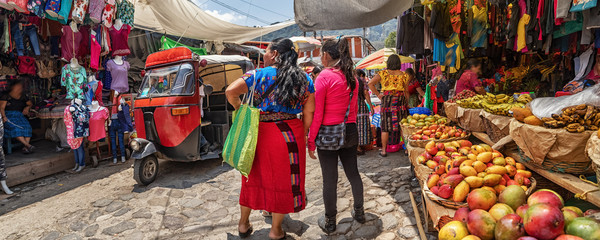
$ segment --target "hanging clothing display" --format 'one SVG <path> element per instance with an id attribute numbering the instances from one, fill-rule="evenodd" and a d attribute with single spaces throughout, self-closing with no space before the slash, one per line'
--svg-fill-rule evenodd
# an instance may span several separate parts
<path id="1" fill-rule="evenodd" d="M 472 8 L 473 17 L 472 24 L 472 30 L 471 47 L 476 48 L 483 48 L 487 47 L 487 40 L 488 35 L 487 31 L 488 19 L 488 14 L 487 7 L 480 8 L 476 5 L 473 5 Z"/>
<path id="2" fill-rule="evenodd" d="M 83 37 L 80 31 L 75 31 L 68 25 L 63 25 L 62 30 L 63 34 L 61 38 L 61 45 L 62 59 L 65 61 L 69 61 L 77 55 L 77 51 L 79 50 L 79 46 Z"/>
<path id="3" fill-rule="evenodd" d="M 109 32 L 111 41 L 112 42 L 111 46 L 112 48 L 113 56 L 126 56 L 130 54 L 130 48 L 129 50 L 128 40 L 131 29 L 131 26 L 127 25 L 123 25 L 120 29 L 115 28 L 115 26 L 111 27 Z"/>
<path id="4" fill-rule="evenodd" d="M 102 20 L 102 14 L 105 7 L 105 1 L 103 0 L 90 0 L 89 3 L 88 12 L 90 20 L 95 23 L 100 23 Z"/>
<path id="5" fill-rule="evenodd" d="M 119 65 L 113 60 L 109 60 L 106 65 L 106 70 L 110 72 L 111 77 L 112 81 L 110 84 L 110 89 L 117 91 L 120 93 L 124 93 L 129 91 L 128 75 L 128 71 L 130 67 L 129 63 L 127 61 L 123 61 L 123 63 Z"/>
<path id="6" fill-rule="evenodd" d="M 66 99 L 85 99 L 83 90 L 85 85 L 85 82 L 87 77 L 85 68 L 81 67 L 81 66 L 76 69 L 72 69 L 70 64 L 66 64 L 62 69 L 61 74 L 61 86 L 65 87 L 67 91 Z"/>
<path id="7" fill-rule="evenodd" d="M 115 6 L 115 0 L 106 0 L 104 10 L 103 8 L 102 21 L 103 25 L 109 28 L 112 27 L 114 18 Z"/>
<path id="8" fill-rule="evenodd" d="M 117 19 L 121 19 L 123 23 L 129 25 L 133 27 L 134 21 L 134 16 L 135 6 L 128 0 L 121 0 L 117 5 L 116 10 L 116 14 L 115 18 Z"/>
<path id="9" fill-rule="evenodd" d="M 87 90 L 85 94 L 85 104 L 87 105 L 91 105 L 93 100 L 94 101 L 98 101 L 100 106 L 103 106 L 102 97 L 102 82 L 98 81 L 91 81 L 86 84 L 86 88 Z"/>
<path id="10" fill-rule="evenodd" d="M 399 29 L 397 37 L 397 49 L 401 49 L 401 53 L 405 55 L 416 54 L 424 54 L 424 20 L 419 16 L 415 13 L 410 13 L 405 15 L 400 18 Z"/>
<path id="11" fill-rule="evenodd" d="M 74 3 L 72 14 L 72 20 L 79 24 L 83 23 L 88 9 L 89 0 L 74 0 L 73 5 Z"/>
<path id="12" fill-rule="evenodd" d="M 89 126 L 90 131 L 88 139 L 89 141 L 93 142 L 97 141 L 106 137 L 106 132 L 105 128 L 106 122 L 109 117 L 109 111 L 107 108 L 103 107 L 99 107 L 96 111 L 91 111 L 90 113 Z"/>
<path id="13" fill-rule="evenodd" d="M 64 113 L 64 119 L 65 125 L 67 129 L 67 141 L 69 145 L 72 149 L 78 149 L 81 145 L 83 141 L 83 138 L 89 136 L 89 110 L 86 106 L 74 103 L 65 108 Z M 74 108 L 74 112 L 71 112 L 70 108 Z"/>

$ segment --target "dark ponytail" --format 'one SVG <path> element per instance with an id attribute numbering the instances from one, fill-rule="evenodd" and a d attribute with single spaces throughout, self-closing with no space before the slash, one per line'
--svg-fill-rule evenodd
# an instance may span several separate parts
<path id="1" fill-rule="evenodd" d="M 278 52 L 278 56 L 275 61 L 275 65 L 277 66 L 277 78 L 275 83 L 277 86 L 273 93 L 277 102 L 285 107 L 293 107 L 300 102 L 304 100 L 302 98 L 307 88 L 308 81 L 305 73 L 297 64 L 298 55 L 294 48 L 294 44 L 290 39 L 284 38 L 279 38 L 272 41 L 270 45 L 270 50 Z"/>
<path id="2" fill-rule="evenodd" d="M 347 38 L 341 37 L 336 40 L 328 40 L 324 43 L 322 47 L 322 51 L 329 54 L 333 60 L 339 60 L 335 67 L 341 70 L 345 76 L 348 87 L 353 91 L 356 86 L 356 78 L 354 68 L 354 64 L 350 54 L 349 44 Z"/>

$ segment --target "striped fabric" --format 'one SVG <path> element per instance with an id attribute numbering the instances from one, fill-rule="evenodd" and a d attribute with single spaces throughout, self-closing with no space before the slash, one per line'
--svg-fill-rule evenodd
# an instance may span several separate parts
<path id="1" fill-rule="evenodd" d="M 247 177 L 250 173 L 254 159 L 257 142 L 260 109 L 251 107 L 247 104 L 243 104 L 239 109 L 234 112 L 233 117 L 233 122 L 223 148 L 223 161 L 227 163 L 239 171 L 242 175 Z"/>
<path id="2" fill-rule="evenodd" d="M 298 144 L 290 126 L 284 121 L 280 121 L 276 123 L 282 134 L 287 144 L 289 154 L 291 179 L 291 185 L 294 201 L 294 212 L 298 212 L 304 209 L 306 203 L 306 199 L 304 199 L 300 186 L 301 183 L 299 155 L 299 151 Z"/>

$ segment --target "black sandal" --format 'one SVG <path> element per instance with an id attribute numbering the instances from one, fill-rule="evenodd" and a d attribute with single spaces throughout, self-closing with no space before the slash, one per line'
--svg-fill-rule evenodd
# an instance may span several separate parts
<path id="1" fill-rule="evenodd" d="M 387 153 L 383 154 L 382 152 L 379 152 L 379 155 L 382 157 L 387 157 Z"/>
<path id="2" fill-rule="evenodd" d="M 253 227 L 251 225 L 249 229 L 248 227 L 248 230 L 244 233 L 238 231 L 240 239 L 241 238 L 247 238 L 251 235 L 253 231 Z"/>

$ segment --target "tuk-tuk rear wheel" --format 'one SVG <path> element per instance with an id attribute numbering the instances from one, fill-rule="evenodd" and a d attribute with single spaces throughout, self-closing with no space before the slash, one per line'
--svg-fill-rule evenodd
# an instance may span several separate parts
<path id="1" fill-rule="evenodd" d="M 158 173 L 158 160 L 154 155 L 150 155 L 142 159 L 136 159 L 134 163 L 134 178 L 138 184 L 143 185 L 148 185 L 155 180 Z"/>

